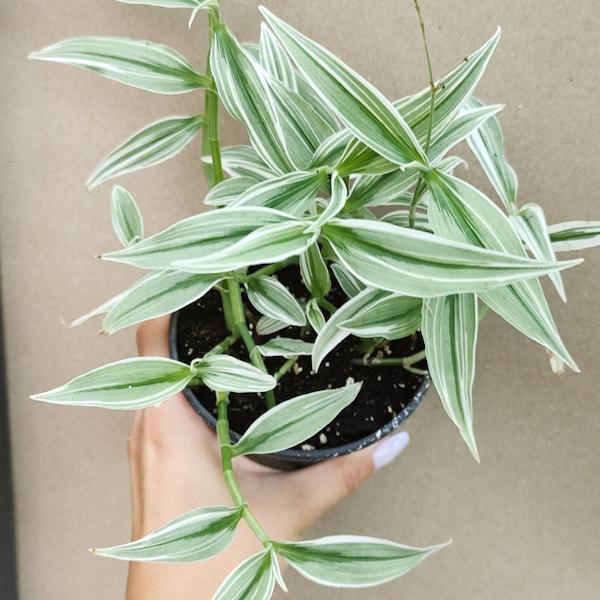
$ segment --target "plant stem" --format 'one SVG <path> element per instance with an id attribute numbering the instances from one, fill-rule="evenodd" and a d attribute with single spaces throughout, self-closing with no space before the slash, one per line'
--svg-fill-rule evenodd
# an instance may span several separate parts
<path id="1" fill-rule="evenodd" d="M 299 356 L 293 356 L 285 361 L 284 363 L 277 371 L 274 375 L 275 380 L 278 381 L 291 369 L 296 362 Z"/>
<path id="2" fill-rule="evenodd" d="M 217 400 L 216 400 L 218 412 L 217 429 L 217 434 L 220 447 L 224 479 L 232 499 L 236 507 L 241 507 L 243 517 L 251 529 L 265 547 L 270 543 L 270 538 L 258 521 L 247 504 L 239 486 L 237 479 L 233 470 L 232 461 L 233 456 L 229 428 L 229 424 L 227 412 L 228 402 L 228 396 L 227 392 L 217 392 Z"/>
<path id="3" fill-rule="evenodd" d="M 410 367 L 416 363 L 426 359 L 426 353 L 424 349 L 412 355 L 399 358 L 371 358 L 366 356 L 362 359 L 352 359 L 351 362 L 358 365 L 365 366 L 401 366 L 405 368 Z"/>

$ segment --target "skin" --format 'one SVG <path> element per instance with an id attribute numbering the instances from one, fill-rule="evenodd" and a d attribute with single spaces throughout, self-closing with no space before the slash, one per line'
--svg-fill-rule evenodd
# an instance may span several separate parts
<path id="1" fill-rule="evenodd" d="M 158 406 L 139 411 L 135 414 L 128 444 L 132 498 L 132 538 L 137 539 L 182 514 L 200 506 L 231 505 L 231 499 L 222 477 L 220 455 L 215 434 L 199 419 L 181 393 Z M 373 446 L 360 452 L 293 472 L 281 472 L 261 466 L 244 457 L 234 459 L 234 470 L 249 506 L 272 539 L 297 540 L 322 515 L 351 493 L 374 473 Z M 261 544 L 243 521 L 232 545 L 217 557 L 199 562 L 180 565 L 131 562 L 127 584 L 127 600 L 168 600 L 210 599 L 230 571 L 244 559 L 261 549 Z M 165 317 L 146 322 L 139 327 L 137 335 L 138 352 L 142 356 L 168 356 L 167 332 L 169 319 Z"/>

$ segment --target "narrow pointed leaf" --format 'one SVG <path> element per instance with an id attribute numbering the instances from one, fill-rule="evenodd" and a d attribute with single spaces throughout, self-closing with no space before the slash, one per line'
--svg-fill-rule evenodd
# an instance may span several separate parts
<path id="1" fill-rule="evenodd" d="M 313 344 L 299 339 L 291 338 L 276 337 L 263 344 L 256 346 L 261 355 L 265 357 L 280 356 L 287 358 L 304 355 L 311 355 L 313 348 Z"/>
<path id="2" fill-rule="evenodd" d="M 427 163 L 424 153 L 412 132 L 389 101 L 374 87 L 327 50 L 309 38 L 301 34 L 275 16 L 263 7 L 261 11 L 304 77 L 310 82 L 323 101 L 358 138 L 375 151 L 396 164 L 404 164 L 416 161 Z"/>
<path id="3" fill-rule="evenodd" d="M 242 393 L 247 392 L 262 392 L 275 388 L 276 382 L 272 376 L 243 361 L 227 355 L 219 354 L 212 354 L 195 361 L 192 366 L 195 376 L 200 377 L 204 385 L 215 391 L 226 391 Z"/>
<path id="4" fill-rule="evenodd" d="M 307 227 L 305 222 L 291 220 L 263 226 L 227 248 L 211 254 L 193 259 L 175 261 L 173 266 L 179 269 L 197 273 L 216 273 L 235 270 L 258 264 L 272 264 L 303 253 L 316 239 L 317 234 L 306 231 Z M 234 209 L 226 209 L 220 212 L 233 212 Z"/>
<path id="5" fill-rule="evenodd" d="M 260 63 L 269 75 L 283 84 L 289 89 L 294 91 L 297 89 L 296 78 L 292 63 L 271 31 L 263 24 L 261 24 L 259 46 L 259 57 Z"/>
<path id="6" fill-rule="evenodd" d="M 477 189 L 464 182 L 449 175 L 438 174 L 428 180 L 431 193 L 429 216 L 433 229 L 439 235 L 456 241 L 469 243 L 485 248 L 522 256 L 526 255 L 523 245 L 507 217 L 486 197 Z M 492 289 L 475 290 L 486 304 L 525 335 L 545 346 L 556 356 L 577 371 L 577 366 L 566 349 L 554 322 L 538 279 L 534 278 L 527 281 L 514 281 Z"/>
<path id="7" fill-rule="evenodd" d="M 203 116 L 169 118 L 156 122 L 138 132 L 108 155 L 95 170 L 86 182 L 87 188 L 92 189 L 104 181 L 132 172 L 150 167 L 163 162 L 177 155 L 193 140 L 204 123 Z"/>
<path id="8" fill-rule="evenodd" d="M 254 179 L 256 183 L 273 177 L 277 174 L 268 166 L 251 146 L 238 145 L 223 148 L 221 152 L 222 168 L 232 177 L 246 177 Z M 210 160 L 208 157 L 203 160 Z"/>
<path id="9" fill-rule="evenodd" d="M 94 549 L 95 554 L 128 561 L 171 563 L 185 563 L 203 560 L 218 554 L 227 548 L 233 540 L 237 525 L 242 515 L 241 508 L 229 508 L 225 506 L 213 506 L 193 510 L 175 519 L 164 526 L 133 542 L 108 548 Z"/>
<path id="10" fill-rule="evenodd" d="M 362 338 L 379 337 L 390 339 L 398 339 L 409 336 L 419 329 L 421 324 L 421 299 L 393 294 L 388 295 L 370 304 L 361 310 L 355 313 L 352 317 L 340 322 L 339 327 L 351 334 Z"/>
<path id="11" fill-rule="evenodd" d="M 341 410 L 353 402 L 360 390 L 361 384 L 352 384 L 342 388 L 313 392 L 299 396 L 281 403 L 264 414 L 254 422 L 233 448 L 234 455 L 258 454 L 273 453 L 296 446 L 312 436 L 333 420 Z"/>
<path id="12" fill-rule="evenodd" d="M 248 298 L 254 307 L 262 314 L 294 326 L 303 326 L 306 322 L 304 311 L 297 301 L 287 288 L 274 277 L 263 276 L 250 278 L 247 284 L 247 292 Z"/>
<path id="13" fill-rule="evenodd" d="M 331 173 L 331 195 L 325 208 L 318 216 L 314 223 L 310 226 L 309 231 L 316 231 L 320 229 L 324 223 L 328 222 L 340 213 L 345 207 L 347 196 L 347 189 L 345 183 L 336 170 Z"/>
<path id="14" fill-rule="evenodd" d="M 313 330 L 318 333 L 322 330 L 326 323 L 325 318 L 316 298 L 311 298 L 308 302 L 306 306 L 306 313 L 307 319 Z"/>
<path id="15" fill-rule="evenodd" d="M 290 158 L 286 151 L 286 144 L 276 110 L 266 80 L 266 76 L 254 59 L 240 46 L 226 27 L 222 26 L 214 33 L 214 43 L 211 55 L 211 67 L 220 97 L 230 114 L 243 123 L 247 129 L 253 146 L 264 161 L 276 172 L 283 173 L 295 170 Z"/>
<path id="16" fill-rule="evenodd" d="M 408 169 L 400 170 L 377 176 L 365 176 L 358 178 L 351 191 L 348 197 L 347 204 L 347 210 L 350 212 L 362 207 L 393 204 L 404 198 L 404 197 L 416 184 L 420 176 L 419 170 L 413 169 Z"/>
<path id="17" fill-rule="evenodd" d="M 136 357 L 108 364 L 78 377 L 58 388 L 32 396 L 33 399 L 52 403 L 126 410 L 135 410 L 158 404 L 185 388 L 195 375 L 188 365 L 167 358 L 158 358 Z"/>
<path id="18" fill-rule="evenodd" d="M 76 327 L 82 324 L 95 317 L 106 314 L 126 295 L 127 291 L 125 291 L 111 298 L 96 308 L 89 312 L 76 319 L 69 324 L 70 327 Z"/>
<path id="19" fill-rule="evenodd" d="M 399 227 L 386 223 L 353 219 L 331 221 L 323 226 L 322 234 L 329 242 L 343 265 L 366 285 L 402 294 L 421 297 L 429 297 L 473 291 L 477 292 L 492 289 L 522 279 L 534 277 L 577 264 L 577 262 L 546 263 L 451 241 L 428 233 Z"/>
<path id="20" fill-rule="evenodd" d="M 330 264 L 331 270 L 341 288 L 349 299 L 357 295 L 365 289 L 365 285 L 337 261 Z"/>
<path id="21" fill-rule="evenodd" d="M 131 194 L 125 189 L 119 186 L 115 186 L 112 191 L 111 200 L 111 213 L 113 229 L 124 247 L 128 247 L 140 241 L 143 237 L 143 221 L 139 210 Z"/>
<path id="22" fill-rule="evenodd" d="M 576 251 L 588 248 L 595 247 L 600 245 L 600 221 L 571 221 L 548 226 L 548 230 L 553 248 L 557 252 Z"/>
<path id="23" fill-rule="evenodd" d="M 509 214 L 517 214 L 517 198 L 518 180 L 514 170 L 506 159 L 504 148 L 503 134 L 497 117 L 491 117 L 480 128 L 475 131 L 467 138 L 469 146 L 477 158 L 489 180 L 500 198 Z M 473 97 L 469 101 L 469 107 L 479 107 L 484 106 L 480 101 Z"/>
<path id="24" fill-rule="evenodd" d="M 541 207 L 535 204 L 529 203 L 520 208 L 517 217 L 511 217 L 511 222 L 514 224 L 522 239 L 535 257 L 542 260 L 556 260 L 555 254 L 550 237 L 544 213 Z M 552 273 L 549 276 L 562 300 L 566 302 L 566 294 L 560 273 Z"/>
<path id="25" fill-rule="evenodd" d="M 248 190 L 257 183 L 256 179 L 248 177 L 232 177 L 219 183 L 212 188 L 204 199 L 204 204 L 217 207 L 229 206 L 236 201 Z"/>
<path id="26" fill-rule="evenodd" d="M 191 8 L 195 9 L 211 5 L 216 4 L 218 0 L 116 0 L 122 3 L 146 5 L 169 8 Z"/>
<path id="27" fill-rule="evenodd" d="M 434 552 L 446 546 L 445 544 L 421 548 L 401 545 L 390 541 L 362 536 L 331 536 L 313 540 L 297 542 L 274 542 L 274 550 L 281 556 L 296 570 L 306 578 L 323 585 L 338 587 L 359 588 L 382 584 L 405 574 Z"/>
<path id="28" fill-rule="evenodd" d="M 262 316 L 258 321 L 256 325 L 256 331 L 258 335 L 265 336 L 273 334 L 284 329 L 288 327 L 288 324 L 282 321 L 265 316 Z"/>
<path id="29" fill-rule="evenodd" d="M 174 263 L 194 257 L 209 257 L 229 247 L 265 225 L 281 223 L 290 218 L 285 213 L 257 207 L 243 208 L 232 210 L 215 210 L 192 216 L 179 222 L 131 247 L 102 255 L 103 259 L 120 262 L 147 269 L 168 269 L 173 268 Z M 224 268 L 213 272 L 224 272 Z"/>
<path id="30" fill-rule="evenodd" d="M 421 331 L 425 342 L 428 369 L 446 412 L 457 427 L 477 462 L 479 458 L 473 430 L 472 392 L 475 370 L 475 357 L 478 328 L 477 299 L 474 294 L 463 294 L 426 299 L 423 304 Z"/>
<path id="31" fill-rule="evenodd" d="M 269 600 L 273 593 L 275 582 L 275 568 L 273 564 L 273 557 L 270 547 L 248 558 L 233 570 L 217 591 L 211 600 Z"/>
<path id="32" fill-rule="evenodd" d="M 131 287 L 110 310 L 103 321 L 103 333 L 110 334 L 126 327 L 157 317 L 172 313 L 202 297 L 225 277 L 221 275 L 200 275 L 174 271 L 159 271 L 150 274 L 142 278 Z"/>
<path id="33" fill-rule="evenodd" d="M 316 243 L 309 247 L 300 257 L 300 269 L 302 280 L 313 297 L 320 298 L 324 298 L 329 292 L 331 288 L 331 281 L 328 269 L 321 253 L 320 246 Z"/>
<path id="34" fill-rule="evenodd" d="M 188 61 L 176 51 L 166 46 L 150 42 L 114 37 L 82 37 L 62 41 L 30 55 L 30 58 L 56 62 L 75 66 L 98 73 L 103 76 L 130 86 L 157 93 L 168 94 L 184 93 L 195 89 L 212 87 L 212 80 L 196 72 Z"/>

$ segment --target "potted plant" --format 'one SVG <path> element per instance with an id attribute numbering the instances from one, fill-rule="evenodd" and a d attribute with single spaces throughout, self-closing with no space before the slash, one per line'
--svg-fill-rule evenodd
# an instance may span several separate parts
<path id="1" fill-rule="evenodd" d="M 76 65 L 148 91 L 170 94 L 204 90 L 203 114 L 163 119 L 133 135 L 106 158 L 88 180 L 88 187 L 173 157 L 202 131 L 204 168 L 211 190 L 204 201 L 210 208 L 145 239 L 140 212 L 130 194 L 120 186 L 112 189 L 112 221 L 123 248 L 102 257 L 150 271 L 129 289 L 91 314 L 104 314 L 103 329 L 108 334 L 155 316 L 173 313 L 174 336 L 200 301 L 202 314 L 215 307 L 206 323 L 215 327 L 214 336 L 202 335 L 199 354 L 185 341 L 171 343 L 178 358 L 135 358 L 106 365 L 34 398 L 51 402 L 134 410 L 161 402 L 180 390 L 196 387 L 193 401 L 198 410 L 212 401 L 234 506 L 202 508 L 141 540 L 97 552 L 129 560 L 153 560 L 156 544 L 180 554 L 184 537 L 197 540 L 182 559 L 211 557 L 230 542 L 237 523 L 246 519 L 264 541 L 265 550 L 232 574 L 216 597 L 233 597 L 233 586 L 256 586 L 268 598 L 278 577 L 277 554 L 308 576 L 331 585 L 364 586 L 402 574 L 440 546 L 412 548 L 385 541 L 350 537 L 295 543 L 269 539 L 252 517 L 231 474 L 232 455 L 270 456 L 324 437 L 337 414 L 359 402 L 368 374 L 395 379 L 406 373 L 418 394 L 405 401 L 405 409 L 383 408 L 394 417 L 383 428 L 393 429 L 402 410 L 412 410 L 431 378 L 449 415 L 477 458 L 472 422 L 472 394 L 478 321 L 489 308 L 548 350 L 554 371 L 576 367 L 554 325 L 539 279 L 547 275 L 562 296 L 561 270 L 579 261 L 557 261 L 554 252 L 597 244 L 599 223 L 566 223 L 548 228 L 539 205 L 517 205 L 517 178 L 505 158 L 496 105 L 485 105 L 473 95 L 499 39 L 499 32 L 442 79 L 435 82 L 429 60 L 429 87 L 411 96 L 392 102 L 332 54 L 263 8 L 265 23 L 258 44 L 240 44 L 221 19 L 218 0 L 129 0 L 129 3 L 193 8 L 191 23 L 199 12 L 207 12 L 209 55 L 205 73 L 199 73 L 183 56 L 165 46 L 120 38 L 80 38 L 61 42 L 34 54 L 34 58 Z M 356 366 L 360 376 L 345 373 L 338 383 L 285 394 L 281 403 L 276 396 L 288 380 L 316 379 L 340 347 L 344 366 Z M 500 199 L 500 206 L 457 175 L 464 160 L 449 153 L 466 139 Z M 246 431 L 229 432 L 230 404 L 249 394 L 264 404 L 265 412 Z M 248 129 L 248 144 L 223 148 L 219 142 L 218 115 L 220 104 Z M 391 569 L 372 569 L 375 560 L 386 561 Z M 383 434 L 377 425 L 371 439 Z M 407 342 L 409 350 L 395 351 Z"/>

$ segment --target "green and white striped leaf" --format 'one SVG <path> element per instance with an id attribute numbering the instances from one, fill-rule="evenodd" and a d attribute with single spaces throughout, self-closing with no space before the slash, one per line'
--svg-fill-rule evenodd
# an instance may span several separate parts
<path id="1" fill-rule="evenodd" d="M 358 337 L 365 338 L 383 337 L 389 339 L 398 339 L 409 336 L 419 329 L 421 325 L 421 310 L 422 300 L 418 298 L 389 294 L 373 302 L 354 314 L 352 317 L 340 322 L 338 326 L 349 333 Z"/>
<path id="2" fill-rule="evenodd" d="M 461 294 L 427 299 L 423 303 L 421 331 L 425 342 L 428 369 L 446 412 L 457 427 L 475 459 L 479 462 L 479 457 L 473 430 L 472 390 L 475 372 L 475 358 L 478 329 L 477 297 L 473 294 Z"/>
<path id="3" fill-rule="evenodd" d="M 313 349 L 313 344 L 299 339 L 279 337 L 276 337 L 263 344 L 256 347 L 262 356 L 269 357 L 280 356 L 286 358 L 290 358 L 295 356 L 310 355 Z"/>
<path id="4" fill-rule="evenodd" d="M 269 75 L 281 83 L 290 90 L 297 91 L 296 75 L 292 64 L 289 58 L 272 32 L 263 24 L 261 24 L 259 44 L 259 61 L 261 65 Z"/>
<path id="5" fill-rule="evenodd" d="M 598 246 L 600 245 L 600 221 L 571 221 L 548 226 L 548 230 L 554 251 L 559 252 L 576 251 Z"/>
<path id="6" fill-rule="evenodd" d="M 199 275 L 176 271 L 161 271 L 150 273 L 134 284 L 109 311 L 103 322 L 103 333 L 111 334 L 121 329 L 150 319 L 172 313 L 202 297 L 224 278 L 224 275 Z"/>
<path id="7" fill-rule="evenodd" d="M 135 410 L 158 404 L 184 389 L 194 376 L 188 365 L 166 358 L 136 357 L 111 363 L 79 376 L 62 386 L 46 392 L 34 395 L 32 399 L 53 403 L 125 410 Z"/>
<path id="8" fill-rule="evenodd" d="M 191 8 L 196 9 L 217 4 L 217 0 L 116 0 L 122 3 L 145 5 L 169 8 Z"/>
<path id="9" fill-rule="evenodd" d="M 234 569 L 213 596 L 212 600 L 269 600 L 273 593 L 276 577 L 276 568 L 274 564 L 275 559 L 270 547 L 260 552 L 251 556 Z"/>
<path id="10" fill-rule="evenodd" d="M 328 202 L 323 211 L 318 216 L 314 222 L 307 231 L 317 231 L 326 223 L 338 215 L 345 207 L 347 196 L 347 188 L 345 183 L 337 171 L 332 171 L 330 181 L 331 189 L 331 194 Z"/>
<path id="11" fill-rule="evenodd" d="M 306 322 L 306 318 L 303 310 L 298 302 L 285 286 L 274 277 L 262 276 L 260 277 L 251 277 L 246 284 L 248 299 L 257 311 L 262 314 L 290 325 L 297 326 L 303 326 Z"/>
<path id="12" fill-rule="evenodd" d="M 467 138 L 469 146 L 475 155 L 496 192 L 502 201 L 508 213 L 513 215 L 517 213 L 517 197 L 518 181 L 516 173 L 506 159 L 503 136 L 499 121 L 495 116 L 485 122 L 480 128 L 475 131 Z M 468 106 L 472 108 L 482 107 L 483 103 L 474 97 L 469 100 Z"/>
<path id="13" fill-rule="evenodd" d="M 412 195 L 408 195 L 410 191 L 418 181 L 420 174 L 418 170 L 409 168 L 402 170 L 398 170 L 382 175 L 370 175 L 359 177 L 352 188 L 347 200 L 347 210 L 350 212 L 363 207 L 394 204 L 403 200 L 408 196 L 409 202 Z"/>
<path id="14" fill-rule="evenodd" d="M 401 545 L 390 541 L 362 536 L 333 536 L 312 540 L 296 542 L 273 542 L 274 550 L 281 556 L 297 571 L 306 578 L 322 585 L 337 587 L 360 588 L 382 584 L 405 574 L 430 555 L 448 544 L 444 544 L 422 548 Z"/>
<path id="15" fill-rule="evenodd" d="M 74 320 L 68 325 L 71 327 L 76 327 L 95 317 L 106 314 L 126 295 L 127 291 L 125 291 L 111 298 L 96 308 Z"/>
<path id="16" fill-rule="evenodd" d="M 240 198 L 246 191 L 257 183 L 256 179 L 248 177 L 231 177 L 215 185 L 208 193 L 204 200 L 205 205 L 218 207 L 229 206 Z"/>
<path id="17" fill-rule="evenodd" d="M 59 42 L 29 56 L 34 59 L 49 61 L 75 66 L 98 73 L 103 76 L 130 86 L 161 94 L 175 94 L 188 92 L 196 89 L 213 87 L 211 79 L 196 72 L 192 66 L 181 54 L 166 46 L 150 42 L 116 37 L 80 37 Z"/>
<path id="18" fill-rule="evenodd" d="M 241 393 L 248 392 L 261 392 L 273 389 L 277 383 L 273 377 L 250 364 L 231 356 L 220 354 L 211 354 L 194 361 L 191 367 L 195 376 L 201 378 L 204 385 L 215 391 L 225 391 Z"/>
<path id="19" fill-rule="evenodd" d="M 239 45 L 226 26 L 221 26 L 214 34 L 213 46 L 211 54 L 211 67 L 221 100 L 230 114 L 243 123 L 248 131 L 253 146 L 261 158 L 273 170 L 279 173 L 285 173 L 295 170 L 286 149 L 286 143 L 276 109 L 268 87 L 265 73 L 252 57 Z"/>
<path id="20" fill-rule="evenodd" d="M 299 263 L 301 276 L 305 285 L 313 297 L 318 298 L 324 298 L 329 292 L 331 288 L 331 281 L 328 269 L 322 256 L 318 242 L 306 248 L 308 249 L 301 255 Z"/>
<path id="21" fill-rule="evenodd" d="M 257 182 L 274 177 L 276 174 L 260 157 L 254 148 L 250 146 L 238 145 L 226 147 L 221 150 L 221 159 L 223 169 L 232 177 L 246 177 L 254 179 Z M 210 157 L 206 157 L 202 160 L 210 162 Z"/>
<path id="22" fill-rule="evenodd" d="M 335 277 L 337 282 L 348 298 L 351 298 L 357 295 L 365 289 L 365 285 L 359 280 L 343 266 L 337 262 L 332 262 L 330 265 L 331 270 Z"/>
<path id="23" fill-rule="evenodd" d="M 429 216 L 432 227 L 437 234 L 453 240 L 472 244 L 497 251 L 503 251 L 512 255 L 527 256 L 523 245 L 507 216 L 480 191 L 463 181 L 448 175 L 439 173 L 428 178 L 431 197 L 429 204 Z M 478 291 L 481 298 L 486 304 L 526 336 L 547 347 L 549 351 L 577 372 L 577 366 L 570 356 L 561 339 L 544 296 L 539 280 L 531 279 L 527 281 L 514 281 L 493 289 L 471 290 Z"/>
<path id="24" fill-rule="evenodd" d="M 517 216 L 510 218 L 521 238 L 536 258 L 543 260 L 557 260 L 548 231 L 547 223 L 542 208 L 538 205 L 530 203 L 520 208 Z M 549 276 L 562 300 L 566 303 L 566 294 L 563 282 L 560 273 L 552 273 Z"/>
<path id="25" fill-rule="evenodd" d="M 341 343 L 344 339 L 350 335 L 350 331 L 340 328 L 342 322 L 349 321 L 373 304 L 389 295 L 384 291 L 367 288 L 340 307 L 329 319 L 323 327 L 319 330 L 318 335 L 314 343 L 312 362 L 313 371 L 317 371 L 325 356 Z"/>
<path id="26" fill-rule="evenodd" d="M 333 420 L 341 410 L 353 402 L 360 390 L 361 384 L 357 383 L 340 388 L 328 390 L 323 390 L 302 395 L 281 403 L 268 411 L 255 421 L 233 448 L 234 455 L 259 454 L 278 452 L 296 446 L 312 436 Z"/>
<path id="27" fill-rule="evenodd" d="M 289 215 L 269 209 L 258 207 L 246 208 L 242 207 L 237 209 L 215 210 L 192 216 L 179 222 L 131 247 L 102 255 L 103 259 L 121 262 L 145 269 L 171 269 L 177 261 L 189 260 L 193 257 L 198 257 L 197 262 L 201 262 L 204 257 L 210 257 L 228 248 L 266 225 L 283 223 L 289 219 Z M 209 272 L 222 272 L 228 269 L 224 268 Z"/>
<path id="28" fill-rule="evenodd" d="M 306 309 L 306 313 L 307 319 L 313 330 L 318 333 L 325 325 L 326 321 L 320 306 L 319 306 L 317 298 L 312 298 L 307 302 Z"/>
<path id="29" fill-rule="evenodd" d="M 402 165 L 416 161 L 426 164 L 427 160 L 415 136 L 391 104 L 376 88 L 346 65 L 330 52 L 309 38 L 303 35 L 262 7 L 261 12 L 296 64 L 305 79 L 311 83 L 315 91 L 323 101 L 356 136 L 368 146 L 392 162 Z"/>
<path id="30" fill-rule="evenodd" d="M 141 214 L 133 197 L 127 190 L 119 186 L 115 186 L 112 191 L 111 198 L 111 215 L 113 228 L 118 238 L 125 248 L 140 241 L 143 237 L 143 223 Z"/>
<path id="31" fill-rule="evenodd" d="M 301 217 L 313 206 L 317 192 L 327 182 L 327 174 L 323 171 L 314 171 L 310 172 L 300 171 L 285 174 L 281 176 L 258 183 L 246 190 L 238 199 L 231 203 L 231 207 L 250 206 L 261 206 L 281 211 L 296 217 Z"/>
<path id="32" fill-rule="evenodd" d="M 209 254 L 192 259 L 174 261 L 174 268 L 199 273 L 216 273 L 235 270 L 258 264 L 273 264 L 291 257 L 300 255 L 315 241 L 318 234 L 306 231 L 307 226 L 305 222 L 289 220 L 261 227 L 227 248 L 213 254 Z M 219 212 L 232 213 L 234 209 L 226 209 Z M 255 212 L 258 208 L 247 209 Z"/>
<path id="33" fill-rule="evenodd" d="M 237 525 L 242 517 L 242 509 L 223 506 L 212 506 L 193 510 L 173 520 L 164 526 L 133 542 L 117 546 L 92 550 L 98 555 L 129 561 L 172 563 L 185 563 L 203 560 L 218 554 L 227 548 L 233 540 Z"/>
<path id="34" fill-rule="evenodd" d="M 463 243 L 454 242 L 425 232 L 398 227 L 388 223 L 355 219 L 333 220 L 323 226 L 322 234 L 329 242 L 342 264 L 366 285 L 406 295 L 418 297 L 429 297 L 466 292 L 479 292 L 492 289 L 523 279 L 534 277 L 575 265 L 578 261 L 547 263 L 484 249 Z"/>
<path id="35" fill-rule="evenodd" d="M 159 164 L 177 155 L 193 140 L 204 123 L 204 118 L 198 115 L 191 117 L 178 117 L 170 118 L 156 122 L 138 132 L 109 154 L 94 171 L 86 182 L 88 189 L 92 189 L 104 181 L 129 173 Z"/>
<path id="36" fill-rule="evenodd" d="M 266 316 L 262 316 L 258 321 L 256 325 L 256 331 L 258 335 L 265 336 L 273 334 L 284 329 L 288 327 L 287 323 Z"/>

